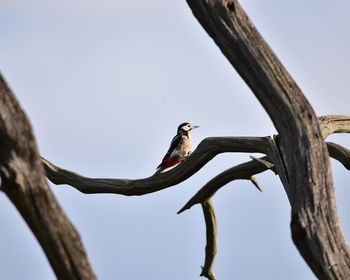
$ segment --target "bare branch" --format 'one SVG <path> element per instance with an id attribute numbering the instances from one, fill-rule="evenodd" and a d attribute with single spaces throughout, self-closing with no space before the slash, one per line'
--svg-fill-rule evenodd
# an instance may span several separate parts
<path id="1" fill-rule="evenodd" d="M 349 150 L 342 146 L 341 145 L 330 142 L 326 142 L 329 153 L 331 157 L 337 160 L 341 163 L 342 163 L 345 168 L 349 170 L 350 170 L 350 150 Z"/>
<path id="2" fill-rule="evenodd" d="M 206 237 L 205 258 L 205 262 L 200 275 L 205 277 L 209 280 L 214 280 L 216 279 L 212 269 L 217 249 L 216 248 L 216 236 L 217 230 L 216 219 L 213 205 L 210 199 L 209 199 L 201 203 L 204 216 L 206 225 Z"/>
<path id="3" fill-rule="evenodd" d="M 254 176 L 259 173 L 263 172 L 269 169 L 273 170 L 275 172 L 274 168 L 274 164 L 271 163 L 268 157 L 257 158 L 253 156 L 249 156 L 254 160 L 239 165 L 231 168 L 221 173 L 215 177 L 204 186 L 186 203 L 184 207 L 179 210 L 178 213 L 179 214 L 186 210 L 191 208 L 193 205 L 198 204 L 208 199 L 214 195 L 219 189 L 228 183 L 234 180 L 241 179 L 247 179 L 251 181 L 262 192 Z M 344 167 L 350 170 L 350 150 L 347 149 L 335 143 L 327 142 L 327 146 L 331 157 L 336 159 L 342 163 Z M 258 163 L 260 164 L 254 164 L 254 162 Z"/>
<path id="4" fill-rule="evenodd" d="M 195 152 L 190 156 L 186 162 L 174 169 L 162 174 L 142 179 L 137 179 L 133 180 L 129 179 L 90 178 L 82 176 L 71 171 L 63 169 L 43 158 L 42 159 L 46 172 L 46 176 L 56 185 L 65 184 L 70 185 L 84 193 L 113 193 L 127 195 L 142 195 L 161 190 L 180 183 L 190 177 L 201 168 L 209 161 L 218 154 L 226 152 L 253 152 L 270 153 L 275 154 L 274 159 L 278 162 L 275 156 L 280 156 L 278 151 L 273 151 L 274 141 L 269 137 L 211 137 L 203 140 L 199 145 Z M 334 120 L 335 116 L 323 116 L 321 122 L 328 120 Z M 336 116 L 344 119 L 347 116 Z M 328 126 L 332 126 L 335 122 L 334 122 Z M 280 164 L 277 167 L 281 165 L 281 160 L 279 160 Z M 277 172 L 274 167 L 274 172 Z"/>
<path id="5" fill-rule="evenodd" d="M 328 115 L 326 116 L 322 116 L 318 118 L 320 123 L 321 131 L 322 129 L 323 138 L 325 138 L 331 134 L 336 133 L 350 133 L 350 116 L 340 115 Z"/>
<path id="6" fill-rule="evenodd" d="M 0 74 L 0 164 L 1 188 L 12 202 L 28 225 L 39 242 L 47 257 L 58 279 L 95 279 L 95 276 L 90 266 L 78 233 L 68 219 L 59 205 L 51 191 L 48 187 L 44 171 L 38 153 L 34 137 L 31 128 L 25 115 L 8 87 Z"/>
<path id="7" fill-rule="evenodd" d="M 218 154 L 228 152 L 245 152 L 254 153 L 252 152 L 266 153 L 269 149 L 270 142 L 269 137 L 212 137 L 204 139 L 197 148 L 186 161 L 168 172 L 157 174 L 147 178 L 131 180 L 132 179 L 102 179 L 88 178 L 67 170 L 59 168 L 42 157 L 42 162 L 45 168 L 47 178 L 55 184 L 66 184 L 71 186 L 84 193 L 90 194 L 95 193 L 112 193 L 126 195 L 130 196 L 135 195 L 142 195 L 158 191 L 180 183 L 194 174 L 208 162 Z"/>
<path id="8" fill-rule="evenodd" d="M 246 162 L 228 169 L 221 173 L 216 176 L 207 183 L 178 211 L 178 215 L 179 214 L 186 210 L 191 208 L 193 205 L 201 203 L 207 200 L 213 196 L 219 189 L 228 183 L 234 180 L 242 179 L 251 180 L 252 176 L 253 176 L 269 169 L 266 166 L 255 160 L 251 160 L 253 161 Z M 261 160 L 268 160 L 268 157 L 262 157 Z"/>
<path id="9" fill-rule="evenodd" d="M 350 116 L 342 115 L 326 115 L 318 118 L 319 120 L 321 129 L 324 139 L 330 135 L 334 133 L 350 133 Z M 350 151 L 344 147 L 338 144 L 330 142 L 326 142 L 329 154 L 331 157 L 339 161 L 346 169 L 350 170 Z"/>

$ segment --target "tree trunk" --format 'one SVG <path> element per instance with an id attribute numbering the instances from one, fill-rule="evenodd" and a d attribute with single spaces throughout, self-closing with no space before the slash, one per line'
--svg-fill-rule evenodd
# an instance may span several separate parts
<path id="1" fill-rule="evenodd" d="M 36 237 L 44 251 L 58 279 L 95 279 L 95 276 L 90 266 L 84 249 L 79 236 L 77 232 L 64 213 L 48 187 L 43 166 L 40 159 L 33 134 L 29 123 L 25 115 L 0 74 L 0 164 L 1 190 L 5 192 L 14 205 L 18 210 Z"/>
<path id="2" fill-rule="evenodd" d="M 271 118 L 279 133 L 279 146 L 287 180 L 282 180 L 292 207 L 291 227 L 293 240 L 299 251 L 312 270 L 319 279 L 350 279 L 350 257 L 349 250 L 342 232 L 337 214 L 328 154 L 316 116 L 312 108 L 299 88 L 251 22 L 236 0 L 187 0 L 195 16 L 223 53 L 252 90 Z"/>

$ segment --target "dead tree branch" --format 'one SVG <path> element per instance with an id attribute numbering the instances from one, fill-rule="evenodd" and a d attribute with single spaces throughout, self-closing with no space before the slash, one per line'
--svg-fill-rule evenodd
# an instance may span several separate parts
<path id="1" fill-rule="evenodd" d="M 71 171 L 60 168 L 51 163 L 42 157 L 42 162 L 45 168 L 47 178 L 55 184 L 67 184 L 86 194 L 99 193 L 112 193 L 126 195 L 130 196 L 135 195 L 142 195 L 158 191 L 180 183 L 191 176 L 217 155 L 221 153 L 230 152 L 266 153 L 269 149 L 270 144 L 269 137 L 211 137 L 203 140 L 187 160 L 172 170 L 146 178 L 133 180 L 129 179 L 110 179 L 90 178 L 84 177 Z"/>
<path id="2" fill-rule="evenodd" d="M 269 115 L 279 133 L 278 145 L 287 180 L 281 179 L 289 198 L 292 209 L 291 227 L 293 240 L 299 251 L 315 274 L 319 279 L 350 279 L 350 252 L 342 232 L 336 209 L 334 189 L 330 169 L 328 154 L 319 123 L 312 108 L 295 82 L 251 22 L 237 1 L 233 0 L 187 0 L 195 16 L 220 49 L 251 89 Z M 274 161 L 277 169 L 279 164 Z"/>
<path id="3" fill-rule="evenodd" d="M 255 160 L 252 160 L 233 167 L 228 169 L 221 173 L 216 176 L 207 183 L 178 211 L 178 215 L 179 214 L 186 210 L 191 208 L 193 205 L 201 203 L 209 199 L 222 187 L 228 183 L 239 179 L 243 179 L 250 180 L 252 176 L 268 170 L 267 166 Z M 264 157 L 260 159 L 268 160 L 268 157 Z"/>
<path id="4" fill-rule="evenodd" d="M 217 230 L 216 219 L 213 204 L 209 198 L 201 203 L 204 216 L 206 225 L 206 237 L 205 258 L 205 262 L 200 275 L 205 277 L 209 280 L 214 280 L 216 279 L 212 269 L 213 264 L 216 253 L 216 236 Z"/>
<path id="5" fill-rule="evenodd" d="M 42 158 L 42 161 L 46 170 L 48 178 L 56 184 L 68 184 L 73 186 L 84 193 L 98 193 L 102 192 L 129 195 L 141 195 L 161 190 L 171 186 L 177 184 L 191 176 L 219 153 L 228 152 L 259 152 L 268 154 L 274 159 L 273 161 L 268 157 L 258 158 L 252 157 L 253 161 L 247 162 L 231 168 L 221 173 L 212 179 L 195 194 L 178 213 L 180 213 L 196 204 L 202 204 L 206 222 L 207 232 L 207 237 L 206 258 L 201 275 L 211 279 L 215 279 L 212 268 L 216 251 L 215 241 L 216 237 L 214 233 L 213 226 L 216 230 L 215 217 L 211 203 L 207 205 L 207 202 L 218 190 L 229 182 L 239 179 L 244 179 L 251 180 L 258 189 L 261 190 L 258 185 L 253 176 L 271 168 L 277 174 L 280 172 L 286 173 L 277 142 L 269 137 L 248 137 L 211 137 L 203 140 L 188 160 L 173 170 L 162 174 L 143 179 L 134 180 L 122 179 L 93 179 L 84 177 L 67 170 L 62 169 Z M 349 132 L 350 124 L 343 122 L 339 130 L 339 120 L 346 120 L 348 116 L 325 116 L 319 119 L 322 128 L 325 128 L 324 124 L 327 123 L 327 135 L 334 132 Z M 327 143 L 331 156 L 341 161 L 344 165 L 348 164 L 348 151 L 344 148 L 338 145 L 331 143 Z M 289 183 L 285 174 L 283 181 Z M 283 176 L 280 176 L 282 181 Z"/>
<path id="6" fill-rule="evenodd" d="M 179 214 L 188 209 L 190 209 L 193 205 L 201 203 L 206 221 L 206 237 L 207 243 L 206 247 L 205 264 L 202 269 L 201 276 L 205 276 L 210 280 L 215 278 L 212 268 L 216 252 L 216 222 L 213 204 L 210 199 L 217 191 L 231 181 L 239 179 L 249 179 L 254 178 L 253 175 L 263 172 L 269 169 L 273 170 L 274 166 L 267 157 L 258 158 L 252 157 L 253 161 L 247 162 L 231 168 L 223 172 L 215 177 L 200 189 L 185 205 L 185 206 L 178 211 Z M 350 168 L 350 151 L 343 147 L 334 143 L 327 142 L 327 146 L 331 157 L 335 158 L 339 161 L 348 169 Z"/>
<path id="7" fill-rule="evenodd" d="M 228 169 L 218 175 L 212 179 L 199 190 L 178 212 L 179 214 L 189 209 L 193 206 L 201 203 L 212 197 L 218 190 L 226 185 L 230 182 L 241 179 L 251 180 L 251 177 L 258 174 L 270 169 L 277 174 L 274 168 L 274 165 L 267 156 L 260 158 L 251 157 L 253 161 L 246 162 Z M 335 159 L 342 163 L 344 167 L 350 170 L 350 151 L 340 145 L 331 142 L 327 142 L 327 147 L 329 151 L 330 156 Z M 258 188 L 260 191 L 262 189 Z"/>
<path id="8" fill-rule="evenodd" d="M 27 119 L 13 95 L 0 74 L 0 165 L 1 189 L 9 198 L 20 213 L 36 237 L 45 253 L 58 279 L 95 279 L 95 276 L 90 266 L 84 249 L 80 239 L 79 235 L 62 210 L 51 191 L 48 187 L 43 167 L 41 163 L 33 134 Z"/>
<path id="9" fill-rule="evenodd" d="M 349 133 L 350 131 L 350 116 L 338 115 L 329 115 L 325 116 L 322 116 L 318 118 L 320 123 L 320 125 L 324 139 L 331 134 L 336 133 Z"/>
<path id="10" fill-rule="evenodd" d="M 329 153 L 331 157 L 339 161 L 346 169 L 350 170 L 350 150 L 349 150 L 342 146 L 338 144 L 330 142 L 326 142 Z"/>

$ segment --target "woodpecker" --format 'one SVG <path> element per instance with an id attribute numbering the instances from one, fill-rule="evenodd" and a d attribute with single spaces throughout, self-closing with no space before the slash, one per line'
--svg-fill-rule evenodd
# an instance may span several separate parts
<path id="1" fill-rule="evenodd" d="M 190 131 L 200 126 L 193 125 L 187 122 L 186 122 L 179 125 L 176 136 L 172 140 L 169 148 L 161 163 L 157 168 L 156 174 L 160 174 L 164 170 L 174 166 L 184 161 L 190 153 L 191 145 L 191 138 Z"/>

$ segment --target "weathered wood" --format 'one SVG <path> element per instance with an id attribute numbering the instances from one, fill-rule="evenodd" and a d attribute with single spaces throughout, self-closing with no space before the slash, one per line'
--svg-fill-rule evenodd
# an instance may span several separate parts
<path id="1" fill-rule="evenodd" d="M 90 266 L 82 244 L 79 235 L 62 210 L 48 186 L 45 177 L 45 173 L 39 157 L 34 137 L 29 123 L 21 108 L 3 79 L 0 74 L 0 164 L 1 190 L 4 191 L 25 220 L 39 242 L 47 257 L 58 279 L 94 279 L 96 278 Z"/>
<path id="2" fill-rule="evenodd" d="M 292 208 L 292 216 L 291 227 L 293 240 L 299 251 L 317 277 L 321 279 L 350 279 L 350 252 L 343 235 L 337 214 L 335 202 L 335 197 L 327 151 L 318 121 L 312 108 L 299 88 L 251 22 L 237 1 L 233 0 L 187 0 L 195 16 L 223 53 L 252 90 L 272 120 L 279 133 L 281 157 L 287 173 L 288 183 L 284 182 L 284 186 L 288 194 Z"/>
<path id="3" fill-rule="evenodd" d="M 217 249 L 216 245 L 217 227 L 215 214 L 214 207 L 210 199 L 207 199 L 201 203 L 204 217 L 206 226 L 206 238 L 205 257 L 205 261 L 200 275 L 205 277 L 209 280 L 215 280 L 216 278 L 212 270 L 212 268 L 216 254 Z"/>
<path id="4" fill-rule="evenodd" d="M 257 158 L 252 156 L 253 161 L 246 162 L 230 168 L 224 171 L 213 178 L 208 182 L 177 212 L 179 214 L 189 209 L 193 206 L 209 199 L 220 189 L 230 182 L 243 179 L 247 180 L 251 180 L 253 176 L 263 172 L 270 169 L 277 174 L 274 165 L 268 157 Z M 350 150 L 347 149 L 335 143 L 327 142 L 327 146 L 330 156 L 338 161 L 343 164 L 346 169 L 350 170 Z M 346 128 L 348 130 L 350 126 Z M 262 190 L 258 188 L 260 191 Z"/>
<path id="5" fill-rule="evenodd" d="M 267 166 L 256 160 L 252 160 L 238 165 L 230 168 L 224 171 L 216 176 L 208 182 L 178 211 L 178 215 L 179 214 L 186 210 L 190 209 L 193 205 L 201 203 L 211 198 L 217 191 L 228 183 L 237 180 L 251 180 L 252 176 L 256 175 L 269 169 Z M 268 160 L 268 157 L 263 157 L 262 160 Z"/>
<path id="6" fill-rule="evenodd" d="M 325 115 L 327 116 L 322 116 L 318 118 L 319 120 L 322 132 L 323 138 L 325 138 L 331 134 L 336 133 L 349 133 L 350 131 L 350 116 L 338 115 Z"/>
<path id="7" fill-rule="evenodd" d="M 130 196 L 135 195 L 142 195 L 158 191 L 180 183 L 190 177 L 218 154 L 228 152 L 254 152 L 267 153 L 269 150 L 269 137 L 210 137 L 201 141 L 197 148 L 188 159 L 178 166 L 167 172 L 159 174 L 155 174 L 150 177 L 142 179 L 116 179 L 90 178 L 82 176 L 71 171 L 60 168 L 56 166 L 42 157 L 42 162 L 45 168 L 47 178 L 55 184 L 67 184 L 86 194 L 101 193 L 112 193 L 126 195 Z"/>
<path id="8" fill-rule="evenodd" d="M 339 161 L 346 169 L 350 170 L 350 150 L 338 144 L 330 142 L 326 142 L 329 153 L 331 157 Z"/>

